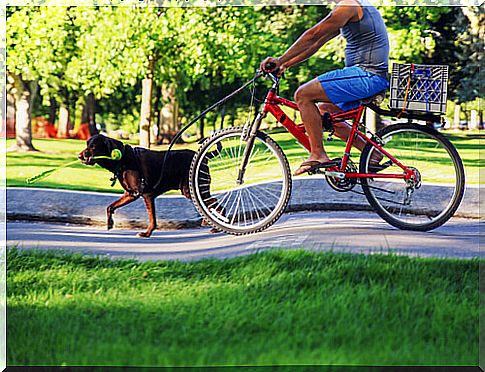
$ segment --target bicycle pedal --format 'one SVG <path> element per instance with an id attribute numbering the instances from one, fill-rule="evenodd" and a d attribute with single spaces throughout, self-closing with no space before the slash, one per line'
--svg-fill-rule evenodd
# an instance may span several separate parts
<path id="1" fill-rule="evenodd" d="M 314 169 L 307 172 L 309 176 L 310 175 L 325 174 L 325 171 L 322 171 L 321 168 L 316 168 L 318 169 Z"/>

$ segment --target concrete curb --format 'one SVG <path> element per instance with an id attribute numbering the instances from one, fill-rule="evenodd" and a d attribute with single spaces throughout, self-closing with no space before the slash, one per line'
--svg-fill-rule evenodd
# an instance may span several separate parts
<path id="1" fill-rule="evenodd" d="M 7 220 L 19 220 L 53 222 L 106 226 L 106 207 L 120 196 L 120 194 L 33 188 L 7 188 Z M 286 212 L 334 210 L 368 211 L 372 209 L 364 196 L 356 193 L 343 193 L 337 192 L 330 188 L 323 177 L 302 177 L 293 179 L 293 190 L 289 205 Z M 201 219 L 191 201 L 181 196 L 167 195 L 156 199 L 157 221 L 157 227 L 163 229 L 171 229 L 192 228 L 200 225 Z M 139 200 L 117 210 L 114 217 L 115 221 L 115 228 L 145 228 L 148 223 L 148 219 L 143 201 Z M 455 216 L 470 218 L 480 218 L 479 195 L 479 190 L 478 186 L 467 187 L 462 203 Z M 429 195 L 439 192 L 440 185 Z M 358 185 L 355 190 L 360 191 Z"/>

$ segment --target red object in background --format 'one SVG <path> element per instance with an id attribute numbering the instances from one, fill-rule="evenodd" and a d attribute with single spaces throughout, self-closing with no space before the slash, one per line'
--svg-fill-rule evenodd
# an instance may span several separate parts
<path id="1" fill-rule="evenodd" d="M 15 138 L 16 134 L 15 127 L 15 121 L 11 119 L 6 119 L 8 120 L 3 120 L 0 132 L 0 137 L 3 138 Z"/>
<path id="2" fill-rule="evenodd" d="M 32 136 L 35 138 L 57 138 L 57 130 L 53 124 L 49 122 L 46 118 L 42 117 L 33 117 L 32 120 Z"/>
<path id="3" fill-rule="evenodd" d="M 44 117 L 36 117 L 32 119 L 32 134 L 33 138 L 60 138 L 57 134 L 57 128 Z M 89 125 L 86 123 L 80 125 L 79 129 L 75 132 L 74 130 L 69 131 L 69 136 L 64 138 L 71 138 L 75 139 L 86 140 L 90 138 L 91 136 L 89 129 Z M 0 136 L 8 138 L 15 138 L 15 120 L 7 120 L 6 122 L 4 121 L 0 132 Z"/>
<path id="4" fill-rule="evenodd" d="M 89 125 L 86 123 L 82 124 L 81 124 L 78 130 L 74 135 L 73 138 L 79 139 L 82 140 L 88 140 L 91 136 L 89 129 Z"/>

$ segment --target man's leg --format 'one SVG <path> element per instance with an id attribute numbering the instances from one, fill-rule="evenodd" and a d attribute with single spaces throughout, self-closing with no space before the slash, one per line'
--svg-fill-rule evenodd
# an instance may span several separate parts
<path id="1" fill-rule="evenodd" d="M 330 103 L 330 101 L 318 79 L 314 79 L 309 82 L 299 87 L 295 93 L 294 98 L 300 111 L 302 120 L 309 138 L 311 148 L 310 155 L 307 161 L 311 161 L 326 162 L 330 160 L 323 147 L 322 134 L 322 125 L 321 114 L 315 102 L 325 102 Z M 303 165 L 295 171 L 295 175 L 302 174 L 311 168 L 311 165 Z"/>
<path id="2" fill-rule="evenodd" d="M 351 125 L 344 121 L 345 122 L 339 122 L 333 123 L 335 131 L 335 135 L 342 140 L 346 142 L 351 132 Z M 322 116 L 326 112 L 331 114 L 335 114 L 343 111 L 339 107 L 331 103 L 323 102 L 317 105 Z M 362 151 L 366 143 L 361 137 L 357 136 L 354 140 L 353 145 L 354 146 L 361 151 Z"/>
<path id="3" fill-rule="evenodd" d="M 333 123 L 333 125 L 335 132 L 334 134 L 343 141 L 347 141 L 350 135 L 352 126 L 344 121 L 340 122 Z M 339 107 L 331 103 L 321 102 L 318 106 L 321 116 L 326 112 L 333 114 L 338 113 L 343 111 Z M 353 143 L 353 146 L 362 152 L 367 142 L 359 136 L 355 136 Z M 375 149 L 372 154 L 371 159 L 371 164 L 377 164 L 383 159 L 383 155 L 379 150 Z"/>

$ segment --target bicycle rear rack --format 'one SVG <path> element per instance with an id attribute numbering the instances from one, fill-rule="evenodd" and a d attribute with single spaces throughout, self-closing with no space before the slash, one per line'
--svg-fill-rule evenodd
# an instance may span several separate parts
<path id="1" fill-rule="evenodd" d="M 400 114 L 400 118 L 412 119 L 417 120 L 428 122 L 437 123 L 441 123 L 443 119 L 441 115 L 434 114 L 430 113 L 421 113 L 405 111 L 403 112 L 400 110 L 395 110 L 391 109 L 387 110 L 381 108 L 373 103 L 368 103 L 363 105 L 367 107 L 373 111 L 382 116 L 393 117 L 397 117 L 398 114 Z"/>

